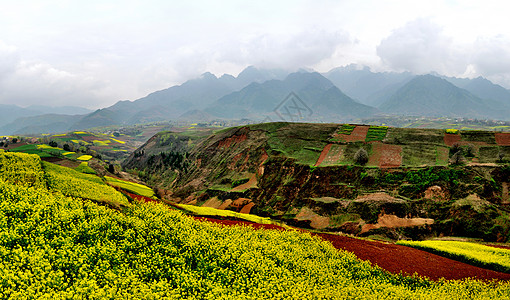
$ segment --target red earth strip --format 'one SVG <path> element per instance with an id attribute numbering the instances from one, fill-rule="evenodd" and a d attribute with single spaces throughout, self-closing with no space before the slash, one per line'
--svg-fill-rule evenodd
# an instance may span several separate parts
<path id="1" fill-rule="evenodd" d="M 325 159 L 331 148 L 332 144 L 329 144 L 325 146 L 320 155 L 317 161 L 314 166 L 319 166 L 323 161 Z"/>
<path id="2" fill-rule="evenodd" d="M 403 273 L 407 275 L 411 275 L 415 274 L 435 280 L 442 278 L 453 280 L 469 278 L 474 278 L 482 280 L 510 280 L 510 274 L 503 273 L 481 268 L 416 249 L 404 246 L 394 244 L 363 240 L 349 237 L 322 233 L 311 233 L 331 243 L 335 248 L 353 252 L 359 259 L 366 260 L 392 273 L 396 274 Z M 198 220 L 222 224 L 227 226 L 242 225 L 250 225 L 256 228 L 285 230 L 284 228 L 276 225 L 258 224 L 246 221 L 230 220 L 220 220 L 211 218 L 195 217 Z"/>
<path id="3" fill-rule="evenodd" d="M 370 241 L 343 236 L 324 233 L 311 233 L 331 243 L 335 248 L 352 252 L 361 260 L 367 260 L 385 270 L 395 274 L 402 273 L 408 275 L 416 274 L 420 276 L 424 276 L 433 280 L 437 280 L 443 278 L 450 280 L 458 280 L 468 278 L 474 278 L 482 280 L 510 280 L 510 274 L 490 270 L 474 266 L 440 256 L 416 249 L 395 244 Z M 257 229 L 267 229 L 286 230 L 285 228 L 277 225 L 269 224 L 260 224 L 247 221 L 237 220 L 223 220 L 207 217 L 203 217 L 195 216 L 194 219 L 201 221 L 206 221 L 227 226 L 243 225 L 250 226 Z M 132 198 L 147 202 L 160 202 L 150 198 L 133 194 L 129 194 Z"/>

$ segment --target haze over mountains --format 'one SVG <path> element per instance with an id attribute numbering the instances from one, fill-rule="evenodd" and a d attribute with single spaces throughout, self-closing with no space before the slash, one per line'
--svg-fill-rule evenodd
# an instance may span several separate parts
<path id="1" fill-rule="evenodd" d="M 438 75 L 414 75 L 410 73 L 374 72 L 367 68 L 351 65 L 334 69 L 324 74 L 302 70 L 290 74 L 281 70 L 267 70 L 248 67 L 236 77 L 229 75 L 218 77 L 210 73 L 204 73 L 201 77 L 187 81 L 181 85 L 155 92 L 134 101 L 119 101 L 115 105 L 92 112 L 80 108 L 68 107 L 51 108 L 42 106 L 25 108 L 9 105 L 0 105 L 3 117 L 0 121 L 0 134 L 29 134 L 62 132 L 72 130 L 81 130 L 100 126 L 125 125 L 174 120 L 207 121 L 218 119 L 249 119 L 253 121 L 276 121 L 349 122 L 379 114 L 442 117 L 458 117 L 505 120 L 510 120 L 510 91 L 481 77 L 475 79 L 442 77 Z M 303 112 L 300 119 L 286 119 L 282 110 L 296 109 L 297 105 Z M 292 91 L 295 98 L 286 103 L 286 98 Z"/>

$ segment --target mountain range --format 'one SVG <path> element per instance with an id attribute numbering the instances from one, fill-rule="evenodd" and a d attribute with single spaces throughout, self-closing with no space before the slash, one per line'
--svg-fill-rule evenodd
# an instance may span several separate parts
<path id="1" fill-rule="evenodd" d="M 268 121 L 349 122 L 379 114 L 403 116 L 459 117 L 506 120 L 510 119 L 510 91 L 481 77 L 472 79 L 441 76 L 437 74 L 415 75 L 410 73 L 374 72 L 368 68 L 352 65 L 333 69 L 323 74 L 302 70 L 290 74 L 282 70 L 270 70 L 248 67 L 236 77 L 226 74 L 220 77 L 207 73 L 179 85 L 155 92 L 134 101 L 120 101 L 111 106 L 91 112 L 84 109 L 72 107 L 53 107 L 35 106 L 24 108 L 11 105 L 0 105 L 3 117 L 0 121 L 0 134 L 30 134 L 63 132 L 71 130 L 83 130 L 97 126 L 127 125 L 174 120 L 207 121 L 218 119 L 248 119 L 255 122 Z M 291 109 L 299 109 L 298 114 L 291 114 Z"/>

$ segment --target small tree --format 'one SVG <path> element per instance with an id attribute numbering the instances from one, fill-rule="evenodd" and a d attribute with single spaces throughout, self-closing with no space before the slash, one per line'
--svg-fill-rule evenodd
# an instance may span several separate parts
<path id="1" fill-rule="evenodd" d="M 465 162 L 465 159 L 460 150 L 454 154 L 452 156 L 450 159 L 450 164 L 455 165 L 459 165 Z"/>
<path id="2" fill-rule="evenodd" d="M 474 145 L 472 144 L 468 144 L 466 148 L 466 157 L 474 157 L 475 155 L 475 150 L 476 150 Z"/>
<path id="3" fill-rule="evenodd" d="M 504 159 L 505 155 L 505 153 L 503 152 L 499 152 L 498 155 L 498 162 L 502 163 Z"/>
<path id="4" fill-rule="evenodd" d="M 451 146 L 450 150 L 450 154 L 452 155 L 454 154 L 462 151 L 462 148 L 459 143 L 455 143 Z"/>
<path id="5" fill-rule="evenodd" d="M 57 142 L 53 141 L 50 141 L 49 144 L 49 146 L 53 147 L 57 147 L 58 146 Z"/>
<path id="6" fill-rule="evenodd" d="M 63 145 L 63 150 L 65 151 L 69 151 L 67 152 L 71 151 L 71 149 L 70 145 L 66 143 L 66 144 Z"/>
<path id="7" fill-rule="evenodd" d="M 368 161 L 369 157 L 368 156 L 368 152 L 363 148 L 361 148 L 355 153 L 354 158 L 354 162 L 357 164 L 361 165 L 365 165 Z"/>

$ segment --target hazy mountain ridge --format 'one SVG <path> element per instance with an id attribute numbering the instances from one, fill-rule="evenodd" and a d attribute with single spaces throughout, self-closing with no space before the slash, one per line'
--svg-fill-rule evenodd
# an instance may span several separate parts
<path id="1" fill-rule="evenodd" d="M 495 119 L 504 118 L 506 113 L 497 107 L 498 103 L 491 100 L 482 99 L 465 90 L 458 87 L 446 80 L 432 75 L 421 75 L 415 77 L 401 88 L 394 93 L 389 99 L 380 105 L 380 109 L 388 113 L 406 115 L 441 116 L 483 118 L 490 118 Z"/>
<path id="2" fill-rule="evenodd" d="M 338 118 L 350 119 L 372 115 L 377 111 L 375 108 L 364 105 L 357 102 L 340 91 L 333 83 L 317 72 L 309 73 L 297 72 L 288 75 L 284 80 L 273 80 L 267 81 L 261 84 L 254 83 L 237 92 L 232 93 L 221 98 L 214 102 L 206 111 L 214 115 L 225 118 L 236 118 L 241 117 L 257 119 L 263 119 L 264 116 L 272 112 L 280 106 L 288 95 L 292 92 L 303 102 L 301 105 L 306 105 L 311 111 L 312 116 L 309 117 L 314 120 L 338 120 Z"/>
<path id="3" fill-rule="evenodd" d="M 308 121 L 322 122 L 327 121 L 347 121 L 380 113 L 375 107 L 388 114 L 434 116 L 448 116 L 507 120 L 510 108 L 510 91 L 481 77 L 475 79 L 446 77 L 435 74 L 428 77 L 431 82 L 426 83 L 423 77 L 409 73 L 383 72 L 374 72 L 367 67 L 350 65 L 345 67 L 336 68 L 324 74 L 303 70 L 290 74 L 283 70 L 268 70 L 249 67 L 244 70 L 236 77 L 226 74 L 219 77 L 209 73 L 175 86 L 155 92 L 134 101 L 120 101 L 113 105 L 87 114 L 85 109 L 68 107 L 54 108 L 35 106 L 24 108 L 11 105 L 0 105 L 3 117 L 0 121 L 0 134 L 51 132 L 86 129 L 100 126 L 125 125 L 174 120 L 187 120 L 200 121 L 201 116 L 210 121 L 216 119 L 238 119 L 247 118 L 257 121 L 262 120 L 274 111 L 290 92 L 295 92 L 314 114 Z M 70 118 L 54 115 L 66 112 L 81 115 Z"/>

